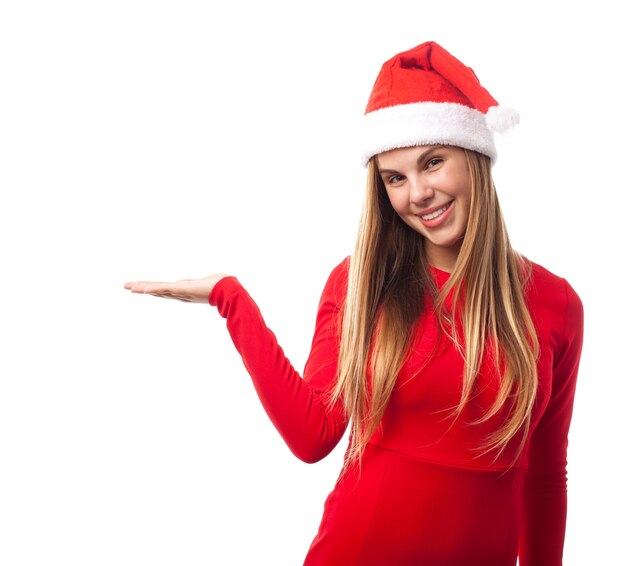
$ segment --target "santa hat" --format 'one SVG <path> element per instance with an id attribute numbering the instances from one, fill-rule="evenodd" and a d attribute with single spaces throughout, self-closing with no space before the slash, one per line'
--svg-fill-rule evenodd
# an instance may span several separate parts
<path id="1" fill-rule="evenodd" d="M 372 156 L 381 152 L 401 147 L 438 144 L 453 145 L 477 151 L 490 157 L 493 165 L 497 157 L 493 134 L 494 130 L 503 134 L 519 122 L 519 114 L 513 109 L 500 106 L 479 81 L 473 70 L 462 63 L 434 41 L 428 41 L 412 49 L 398 54 L 383 64 L 368 101 L 364 117 L 361 142 L 362 160 L 365 166 Z"/>

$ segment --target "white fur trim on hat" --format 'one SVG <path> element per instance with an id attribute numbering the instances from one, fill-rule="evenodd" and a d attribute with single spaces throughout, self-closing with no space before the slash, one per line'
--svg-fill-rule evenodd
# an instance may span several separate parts
<path id="1" fill-rule="evenodd" d="M 382 108 L 365 114 L 362 119 L 361 155 L 363 166 L 374 155 L 391 149 L 421 145 L 432 145 L 436 144 L 453 145 L 477 151 L 490 157 L 493 165 L 498 157 L 492 131 L 486 123 L 485 114 L 461 104 L 452 102 L 418 102 Z"/>

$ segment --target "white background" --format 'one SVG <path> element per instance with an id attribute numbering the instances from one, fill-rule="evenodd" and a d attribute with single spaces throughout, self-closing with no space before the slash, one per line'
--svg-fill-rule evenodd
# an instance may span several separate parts
<path id="1" fill-rule="evenodd" d="M 300 564 L 316 532 L 324 500 L 336 480 L 348 435 L 328 458 L 312 467 L 294 458 L 266 416 L 218 314 L 212 307 L 132 294 L 122 288 L 127 280 L 196 278 L 218 271 L 236 274 L 255 299 L 295 367 L 302 369 L 309 349 L 319 295 L 330 270 L 352 251 L 364 184 L 355 131 L 380 65 L 394 54 L 431 39 L 438 42 L 472 68 L 496 99 L 519 110 L 522 123 L 506 137 L 496 137 L 500 157 L 493 171 L 514 248 L 569 281 L 582 297 L 586 315 L 586 333 L 569 448 L 569 508 L 564 565 L 620 564 L 624 529 L 624 363 L 623 237 L 625 180 L 623 88 L 624 19 L 596 4 L 593 9 L 569 2 L 566 9 L 535 6 L 504 17 L 493 4 L 361 4 L 357 12 L 317 3 L 301 13 L 285 1 L 211 10 L 200 3 L 130 2 L 3 3 L 0 27 L 0 340 L 0 563 L 4 565 L 102 565 Z"/>

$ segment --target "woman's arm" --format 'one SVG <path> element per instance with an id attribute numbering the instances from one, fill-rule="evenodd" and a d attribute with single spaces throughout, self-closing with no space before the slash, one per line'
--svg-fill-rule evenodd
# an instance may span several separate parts
<path id="1" fill-rule="evenodd" d="M 530 439 L 528 469 L 525 475 L 522 493 L 521 537 L 519 550 L 520 566 L 561 566 L 563 552 L 567 511 L 567 456 L 568 434 L 572 417 L 578 370 L 582 348 L 584 319 L 582 301 L 569 284 L 565 281 L 565 313 L 563 321 L 563 337 L 560 348 L 554 359 L 552 389 L 549 403 Z"/>
<path id="2" fill-rule="evenodd" d="M 348 421 L 339 403 L 331 411 L 322 395 L 323 391 L 334 382 L 337 366 L 340 326 L 339 321 L 340 307 L 345 295 L 347 280 L 347 262 L 345 261 L 333 270 L 325 286 L 320 300 L 311 351 L 302 378 L 289 362 L 272 331 L 267 327 L 257 305 L 236 278 L 231 276 L 223 278 L 215 285 L 209 297 L 209 303 L 217 307 L 219 312 L 226 320 L 227 328 L 249 374 L 259 397 L 269 417 L 293 453 L 302 460 L 309 463 L 319 461 L 331 452 L 345 432 Z"/>

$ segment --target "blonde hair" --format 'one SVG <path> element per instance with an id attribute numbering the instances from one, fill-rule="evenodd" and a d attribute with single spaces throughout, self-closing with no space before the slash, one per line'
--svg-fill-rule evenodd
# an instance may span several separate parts
<path id="1" fill-rule="evenodd" d="M 363 450 L 380 424 L 401 368 L 409 353 L 411 343 L 415 337 L 416 323 L 424 311 L 426 294 L 431 295 L 440 330 L 452 341 L 464 360 L 463 394 L 454 414 L 454 423 L 469 400 L 487 345 L 493 349 L 496 368 L 504 368 L 498 396 L 489 411 L 473 424 L 485 422 L 497 413 L 509 397 L 514 400 L 510 418 L 481 444 L 482 454 L 498 449 L 494 462 L 519 430 L 523 428 L 523 437 L 514 458 L 519 459 L 529 429 L 531 412 L 536 398 L 539 346 L 535 329 L 524 299 L 524 288 L 530 276 L 530 263 L 512 249 L 499 205 L 492 176 L 490 159 L 485 155 L 465 149 L 471 185 L 471 199 L 468 223 L 459 255 L 449 279 L 439 291 L 430 273 L 423 236 L 405 224 L 391 206 L 373 157 L 368 163 L 367 188 L 355 250 L 350 262 L 347 296 L 342 312 L 341 335 L 337 381 L 328 395 L 331 405 L 341 400 L 351 419 L 351 438 L 341 475 L 356 460 L 360 469 Z M 454 315 L 460 309 L 464 346 L 462 346 Z M 445 299 L 451 293 L 451 312 L 445 307 Z"/>

